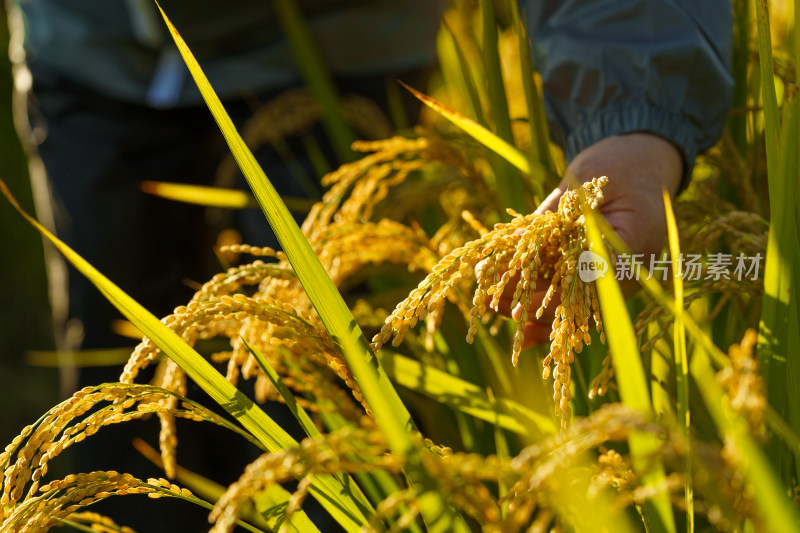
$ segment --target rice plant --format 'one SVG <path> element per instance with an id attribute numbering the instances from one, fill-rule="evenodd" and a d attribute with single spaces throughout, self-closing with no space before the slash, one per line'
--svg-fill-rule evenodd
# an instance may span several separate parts
<path id="1" fill-rule="evenodd" d="M 489 1 L 474 13 L 453 8 L 439 38 L 444 85 L 422 98 L 433 114 L 412 132 L 348 145 L 359 157 L 324 175 L 325 192 L 299 227 L 240 136 L 178 31 L 165 17 L 166 24 L 280 243 L 282 251 L 236 243 L 219 249 L 229 257 L 250 257 L 204 282 L 190 301 L 159 321 L 19 207 L 3 181 L 0 188 L 9 201 L 145 335 L 123 367 L 119 381 L 82 389 L 22 430 L 0 456 L 0 531 L 42 531 L 65 524 L 83 530 L 128 531 L 127 527 L 86 508 L 110 497 L 176 498 L 208 509 L 211 531 L 320 531 L 303 507 L 313 497 L 344 531 L 799 531 L 796 488 L 800 483 L 800 391 L 798 307 L 791 294 L 798 284 L 798 141 L 800 130 L 797 69 L 776 69 L 773 48 L 787 64 L 797 64 L 799 45 L 771 40 L 768 4 L 759 0 L 752 13 L 736 0 L 739 75 L 745 86 L 723 139 L 698 163 L 693 184 L 674 204 L 664 196 L 669 238 L 663 276 L 641 274 L 642 290 L 627 302 L 614 275 L 587 281 L 577 274 L 586 251 L 612 266 L 629 252 L 599 212 L 608 178 L 601 176 L 564 194 L 556 211 L 529 214 L 563 168 L 562 157 L 548 140 L 524 30 L 511 1 L 510 22 L 500 25 Z M 160 422 L 159 458 L 165 478 L 139 479 L 135 472 L 95 471 L 49 479 L 47 465 L 86 438 L 103 439 L 103 428 L 150 417 Z M 179 466 L 176 452 L 181 442 L 175 419 L 216 424 L 263 451 L 227 489 Z M 254 119 L 245 136 L 250 143 L 268 142 L 325 113 L 324 106 L 268 132 L 258 124 L 279 122 L 281 107 L 302 95 L 292 94 Z M 554 315 L 545 347 L 528 348 L 526 309 L 540 290 L 546 292 L 535 316 Z M 763 259 L 764 274 L 733 278 L 721 261 L 725 251 Z M 261 408 L 265 402 L 283 402 L 307 436 L 298 442 Z M 194 380 L 229 416 L 223 416 L 187 397 L 187 380 Z M 477 51 L 489 83 L 479 87 L 467 57 Z M 345 107 L 327 121 L 331 132 L 355 123 Z M 149 192 L 188 196 L 188 191 L 150 182 Z M 200 341 L 225 339 L 224 349 L 201 355 Z M 758 57 L 748 54 L 752 22 L 756 20 Z M 459 22 L 469 15 L 480 19 L 481 36 Z M 254 380 L 254 399 L 236 389 L 242 380 Z M 139 382 L 143 369 L 157 366 L 152 383 Z M 251 200 L 238 194 L 225 205 L 245 207 Z M 518 306 L 522 310 L 509 320 L 497 311 Z M 686 283 L 680 272 L 691 267 L 699 275 Z M 211 363 L 225 365 L 224 376 Z"/>

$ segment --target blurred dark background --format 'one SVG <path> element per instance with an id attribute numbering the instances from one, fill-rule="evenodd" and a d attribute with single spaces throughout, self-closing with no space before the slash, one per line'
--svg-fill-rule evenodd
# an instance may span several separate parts
<path id="1" fill-rule="evenodd" d="M 38 233 L 16 213 L 6 199 L 0 199 L 0 230 L 2 234 L 2 249 L 0 255 L 0 396 L 3 402 L 0 411 L 0 441 L 3 447 L 26 425 L 34 421 L 59 400 L 58 372 L 55 368 L 30 367 L 25 361 L 25 353 L 29 350 L 54 350 L 52 318 L 49 302 L 43 243 Z M 0 53 L 0 176 L 25 209 L 35 214 L 33 191 L 29 174 L 27 157 L 15 126 L 15 117 L 24 117 L 25 111 L 18 99 L 15 106 L 11 55 L 21 52 L 21 35 L 14 33 L 15 41 L 9 53 Z M 9 51 L 10 37 L 8 4 L 3 0 L 0 3 L 0 50 Z"/>

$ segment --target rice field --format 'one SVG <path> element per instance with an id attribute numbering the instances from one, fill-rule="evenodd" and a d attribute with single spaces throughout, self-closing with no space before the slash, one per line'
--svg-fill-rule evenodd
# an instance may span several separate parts
<path id="1" fill-rule="evenodd" d="M 343 145 L 354 156 L 321 179 L 326 191 L 299 226 L 251 152 L 254 144 L 276 142 L 308 122 L 324 120 L 334 136 L 349 140 L 364 104 L 355 100 L 339 106 L 321 76 L 308 76 L 314 95 L 326 94 L 307 115 L 285 112 L 306 93 L 282 95 L 238 132 L 179 32 L 163 17 L 231 150 L 220 172 L 239 166 L 253 194 L 147 184 L 149 193 L 232 208 L 258 204 L 281 243 L 281 251 L 234 242 L 218 249 L 232 264 L 201 285 L 190 301 L 165 317 L 155 317 L 28 214 L 2 180 L 0 190 L 13 207 L 145 335 L 120 368 L 120 381 L 83 388 L 33 421 L 0 453 L 0 531 L 43 531 L 61 525 L 84 531 L 130 531 L 110 518 L 93 512 L 92 504 L 110 498 L 172 498 L 207 509 L 211 531 L 327 531 L 305 511 L 310 498 L 344 531 L 628 532 L 800 532 L 800 314 L 794 293 L 800 273 L 799 151 L 800 11 L 787 4 L 733 0 L 736 100 L 721 141 L 698 159 L 690 187 L 674 199 L 663 195 L 668 237 L 661 263 L 633 266 L 626 244 L 601 215 L 607 178 L 600 176 L 564 194 L 554 211 L 534 211 L 564 173 L 564 156 L 548 137 L 541 96 L 514 1 L 500 23 L 488 1 L 472 12 L 484 34 L 454 22 L 468 15 L 454 7 L 439 37 L 440 74 L 424 94 L 412 89 L 425 106 L 418 126 Z M 48 465 L 86 439 L 102 439 L 108 425 L 160 424 L 158 451 L 141 441 L 136 449 L 163 468 L 163 478 L 141 478 L 126 470 L 78 472 L 53 480 Z M 181 467 L 178 449 L 203 443 L 181 441 L 176 419 L 218 425 L 262 452 L 228 487 Z M 284 403 L 305 435 L 298 440 L 270 416 L 270 402 Z M 626 264 L 639 270 L 636 286 L 602 273 Z M 213 410 L 186 396 L 191 380 L 217 404 Z M 552 321 L 536 337 L 527 324 L 545 315 Z M 139 375 L 156 366 L 155 377 L 146 384 Z M 236 387 L 252 381 L 252 398 Z M 304 69 L 321 71 L 310 54 Z"/>

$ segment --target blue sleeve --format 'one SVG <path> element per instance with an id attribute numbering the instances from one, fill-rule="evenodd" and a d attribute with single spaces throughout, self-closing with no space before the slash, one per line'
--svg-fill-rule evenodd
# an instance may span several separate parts
<path id="1" fill-rule="evenodd" d="M 731 5 L 729 0 L 534 0 L 521 2 L 532 40 L 535 66 L 542 76 L 545 103 L 554 140 L 563 146 L 568 160 L 585 148 L 606 137 L 639 131 L 654 133 L 670 141 L 682 152 L 685 170 L 683 185 L 687 185 L 697 154 L 713 145 L 720 136 L 733 98 L 733 82 L 730 72 L 732 37 Z"/>

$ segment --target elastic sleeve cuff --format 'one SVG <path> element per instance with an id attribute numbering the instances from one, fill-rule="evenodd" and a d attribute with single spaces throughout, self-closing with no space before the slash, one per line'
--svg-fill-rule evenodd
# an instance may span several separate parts
<path id="1" fill-rule="evenodd" d="M 584 121 L 570 133 L 566 141 L 565 149 L 566 161 L 570 161 L 583 149 L 607 137 L 637 132 L 648 132 L 661 136 L 676 146 L 681 153 L 684 165 L 684 170 L 679 191 L 683 190 L 688 186 L 698 151 L 689 120 L 680 114 L 643 102 L 629 101 L 609 105 L 594 113 L 590 119 Z"/>

